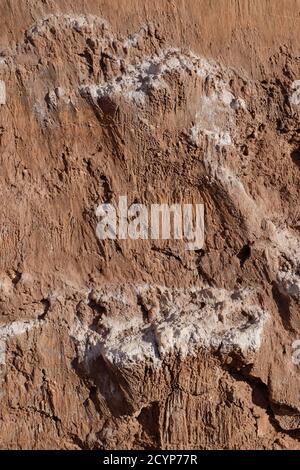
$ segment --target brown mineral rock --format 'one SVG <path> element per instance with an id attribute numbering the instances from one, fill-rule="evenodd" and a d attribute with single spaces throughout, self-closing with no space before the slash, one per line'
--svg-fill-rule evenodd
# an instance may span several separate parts
<path id="1" fill-rule="evenodd" d="M 300 0 L 214 0 L 143 0 L 44 0 L 0 1 L 0 116 L 1 200 L 0 223 L 0 440 L 2 449 L 300 449 L 300 132 L 300 95 Z M 170 227 L 179 231 L 189 212 L 175 212 L 186 205 L 204 208 L 204 240 L 175 237 L 156 236 L 152 207 L 176 205 Z M 104 211 L 109 211 L 108 237 L 102 236 Z"/>

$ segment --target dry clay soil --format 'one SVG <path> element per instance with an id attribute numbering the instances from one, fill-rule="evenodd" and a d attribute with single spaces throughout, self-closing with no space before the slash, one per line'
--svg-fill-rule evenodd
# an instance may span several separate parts
<path id="1" fill-rule="evenodd" d="M 300 0 L 175 0 L 171 1 L 103 0 L 0 0 L 0 251 L 0 447 L 9 449 L 300 449 L 300 424 L 300 310 L 300 228 L 299 215 L 300 163 Z M 188 251 L 182 240 L 99 240 L 96 235 L 97 218 L 96 209 L 101 203 L 117 204 L 120 195 L 127 195 L 129 203 L 203 203 L 205 208 L 205 243 L 202 249 Z"/>

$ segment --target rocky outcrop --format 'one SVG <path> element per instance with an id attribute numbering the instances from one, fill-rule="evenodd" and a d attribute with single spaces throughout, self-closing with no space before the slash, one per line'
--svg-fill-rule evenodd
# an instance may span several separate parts
<path id="1" fill-rule="evenodd" d="M 0 393 L 1 447 L 13 449 L 217 449 L 300 449 L 300 372 L 297 351 L 300 332 L 300 248 L 299 221 L 300 158 L 299 121 L 300 117 L 298 27 L 292 19 L 300 9 L 299 1 L 285 1 L 285 15 L 280 1 L 224 2 L 144 2 L 116 0 L 112 2 L 25 1 L 10 0 L 1 6 L 0 85 L 0 142 L 2 207 L 0 214 Z M 203 203 L 205 212 L 205 243 L 202 249 L 188 250 L 182 240 L 99 240 L 96 232 L 99 203 L 117 203 L 119 195 L 126 195 L 130 203 Z"/>

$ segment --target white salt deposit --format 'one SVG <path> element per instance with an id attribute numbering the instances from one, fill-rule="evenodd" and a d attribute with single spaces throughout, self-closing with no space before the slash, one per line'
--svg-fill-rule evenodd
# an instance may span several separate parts
<path id="1" fill-rule="evenodd" d="M 79 15 L 57 14 L 51 14 L 36 22 L 33 26 L 27 30 L 27 36 L 33 38 L 38 35 L 42 35 L 48 32 L 51 27 L 59 24 L 66 28 L 74 29 L 76 31 L 80 32 L 84 28 L 91 28 L 98 27 L 108 29 L 109 27 L 108 23 L 102 18 L 94 15 Z"/>
<path id="2" fill-rule="evenodd" d="M 291 297 L 295 300 L 300 304 L 300 277 L 294 273 L 293 273 L 289 271 L 285 272 L 284 271 L 280 271 L 277 276 L 277 284 L 281 293 L 282 293 Z"/>
<path id="3" fill-rule="evenodd" d="M 4 81 L 2 80 L 0 80 L 0 105 L 5 105 L 6 103 L 6 86 Z"/>
<path id="4" fill-rule="evenodd" d="M 128 65 L 125 73 L 103 84 L 95 84 L 85 85 L 80 88 L 82 94 L 90 96 L 95 100 L 105 96 L 115 96 L 119 95 L 138 106 L 144 104 L 148 93 L 151 88 L 166 88 L 167 84 L 164 78 L 170 73 L 175 71 L 184 72 L 193 72 L 202 77 L 204 77 L 218 69 L 215 64 L 203 58 L 197 57 L 192 54 L 182 54 L 179 49 L 169 48 L 154 56 L 145 58 L 142 62 L 136 65 Z"/>
<path id="5" fill-rule="evenodd" d="M 0 364 L 5 364 L 6 358 L 6 343 L 8 339 L 12 337 L 21 335 L 29 331 L 33 328 L 38 325 L 39 322 L 36 319 L 31 321 L 16 321 L 8 324 L 4 324 L 0 325 Z"/>
<path id="6" fill-rule="evenodd" d="M 123 315 L 116 318 L 110 315 L 108 303 L 108 315 L 103 318 L 101 328 L 104 333 L 97 332 L 82 323 L 77 319 L 71 330 L 71 336 L 75 339 L 78 349 L 80 360 L 88 366 L 91 360 L 95 359 L 100 355 L 111 362 L 119 364 L 134 364 L 150 360 L 158 366 L 164 357 L 170 353 L 178 354 L 182 356 L 193 355 L 200 349 L 229 353 L 235 351 L 245 354 L 254 353 L 259 350 L 263 329 L 269 315 L 253 302 L 254 294 L 250 289 L 236 291 L 208 288 L 173 289 L 161 286 L 132 286 L 135 296 L 157 291 L 158 310 L 157 316 L 153 322 L 148 323 L 140 316 L 135 315 L 131 317 L 137 307 L 137 297 L 127 298 L 127 306 L 124 312 L 124 299 L 122 299 Z M 113 286 L 107 286 L 105 291 L 113 292 Z"/>
<path id="7" fill-rule="evenodd" d="M 290 97 L 290 102 L 294 105 L 298 106 L 300 103 L 300 80 L 297 80 L 292 83 L 291 88 L 293 91 Z"/>
<path id="8" fill-rule="evenodd" d="M 214 77 L 214 92 L 209 94 L 202 93 L 199 99 L 198 111 L 196 113 L 195 122 L 190 131 L 190 140 L 193 144 L 198 145 L 200 141 L 201 137 L 205 136 L 219 146 L 227 146 L 232 145 L 232 134 L 235 129 L 235 112 L 241 108 L 246 109 L 245 102 L 240 98 L 233 95 L 229 88 L 228 79 L 225 78 L 226 74 L 221 68 L 215 64 L 213 69 L 211 67 L 207 76 Z"/>

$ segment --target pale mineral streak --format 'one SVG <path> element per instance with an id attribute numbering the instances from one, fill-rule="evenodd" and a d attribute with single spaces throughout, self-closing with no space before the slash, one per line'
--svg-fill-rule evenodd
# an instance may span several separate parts
<path id="1" fill-rule="evenodd" d="M 4 81 L 2 80 L 0 80 L 0 105 L 5 105 L 6 103 L 6 85 Z"/>
<path id="2" fill-rule="evenodd" d="M 298 106 L 300 103 L 300 80 L 296 80 L 292 83 L 291 88 L 293 90 L 290 97 L 290 101 L 292 105 Z"/>
<path id="3" fill-rule="evenodd" d="M 16 321 L 11 323 L 5 324 L 0 325 L 0 364 L 6 364 L 6 344 L 9 339 L 13 337 L 22 335 L 27 332 L 28 332 L 36 326 L 37 326 L 39 322 L 35 320 L 30 321 Z"/>
<path id="4" fill-rule="evenodd" d="M 254 353 L 258 351 L 260 347 L 264 326 L 269 315 L 261 307 L 252 303 L 254 293 L 249 289 L 228 292 L 224 290 L 207 288 L 173 289 L 161 286 L 131 286 L 131 291 L 136 294 L 124 300 L 116 290 L 115 300 L 120 303 L 123 319 L 110 317 L 110 299 L 105 300 L 106 293 L 114 290 L 113 286 L 106 286 L 106 290 L 97 292 L 96 298 L 100 304 L 106 306 L 108 313 L 102 320 L 103 335 L 83 324 L 77 318 L 71 330 L 71 335 L 76 341 L 81 360 L 87 364 L 101 355 L 113 363 L 125 366 L 129 364 L 152 361 L 156 365 L 161 364 L 164 357 L 170 354 L 178 354 L 183 358 L 190 355 L 195 355 L 200 349 L 228 354 L 235 351 L 243 354 Z M 130 318 L 137 310 L 137 295 L 147 296 L 154 291 L 158 306 L 155 318 L 148 323 L 136 314 Z"/>
<path id="5" fill-rule="evenodd" d="M 280 271 L 279 273 L 278 271 L 277 279 L 279 288 L 282 293 L 291 297 L 296 300 L 297 303 L 300 304 L 300 276 L 295 274 L 289 271 L 285 272 L 284 271 Z"/>
<path id="6" fill-rule="evenodd" d="M 50 28 L 56 26 L 64 28 L 70 28 L 75 30 L 79 32 L 84 28 L 90 28 L 99 27 L 107 29 L 109 24 L 103 19 L 101 17 L 89 14 L 82 14 L 78 15 L 64 14 L 61 13 L 57 14 L 51 14 L 39 20 L 26 31 L 27 36 L 33 38 L 37 35 L 41 35 L 49 33 Z"/>
<path id="7" fill-rule="evenodd" d="M 156 55 L 143 59 L 143 61 L 135 65 L 130 65 L 126 66 L 126 72 L 104 84 L 94 84 L 82 86 L 80 90 L 85 95 L 89 95 L 95 100 L 102 97 L 111 96 L 122 96 L 138 106 L 142 106 L 145 102 L 147 95 L 151 89 L 163 89 L 168 87 L 167 81 L 168 75 L 172 74 L 176 72 L 187 74 L 193 74 L 204 79 L 209 76 L 214 77 L 223 70 L 214 62 L 206 59 L 207 58 L 197 56 L 191 52 L 186 54 L 175 48 L 169 48 L 161 51 Z M 225 82 L 222 79 L 219 84 L 217 79 L 218 92 L 220 93 L 222 104 L 229 105 L 234 100 L 234 96 L 227 90 Z M 206 108 L 212 107 L 208 100 Z M 213 96 L 212 101 L 218 99 Z"/>

